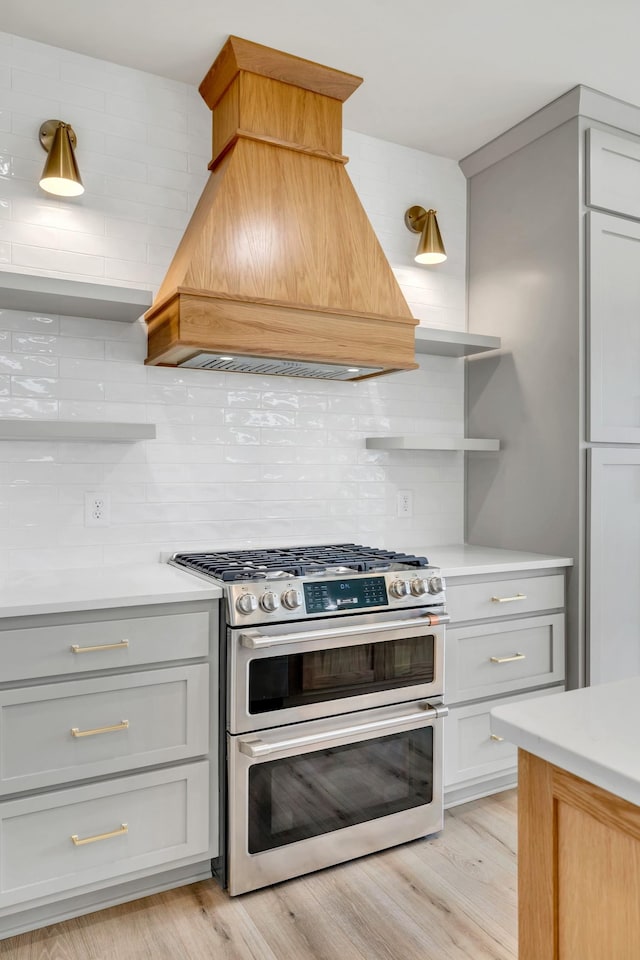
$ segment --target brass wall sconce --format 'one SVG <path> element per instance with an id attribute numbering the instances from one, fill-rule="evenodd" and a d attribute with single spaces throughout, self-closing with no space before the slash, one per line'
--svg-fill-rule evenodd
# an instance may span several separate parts
<path id="1" fill-rule="evenodd" d="M 76 134 L 70 125 L 60 120 L 48 120 L 41 125 L 39 132 L 39 139 L 43 149 L 49 153 L 38 185 L 47 192 L 57 196 L 70 197 L 81 195 L 84 191 L 84 186 L 81 179 L 74 152 L 77 142 Z"/>
<path id="2" fill-rule="evenodd" d="M 426 210 L 422 207 L 416 205 L 409 208 L 405 213 L 405 224 L 410 231 L 420 234 L 420 238 L 414 260 L 422 264 L 437 264 L 446 260 L 447 256 L 434 209 Z"/>

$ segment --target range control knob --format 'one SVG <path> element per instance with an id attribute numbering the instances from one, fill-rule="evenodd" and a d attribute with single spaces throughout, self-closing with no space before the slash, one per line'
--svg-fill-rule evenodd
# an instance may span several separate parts
<path id="1" fill-rule="evenodd" d="M 411 580 L 411 591 L 414 596 L 422 596 L 427 593 L 429 588 L 426 580 L 422 578 L 415 578 Z"/>
<path id="2" fill-rule="evenodd" d="M 255 611 L 259 605 L 256 596 L 251 593 L 245 593 L 238 597 L 236 604 L 236 608 L 240 613 L 248 615 Z"/>
<path id="3" fill-rule="evenodd" d="M 274 592 L 268 591 L 260 597 L 260 607 L 266 612 L 274 612 L 280 605 L 280 599 Z"/>
<path id="4" fill-rule="evenodd" d="M 429 593 L 432 594 L 436 594 L 440 593 L 444 590 L 445 586 L 444 579 L 438 576 L 430 578 L 428 583 Z"/>
<path id="5" fill-rule="evenodd" d="M 390 584 L 389 590 L 392 596 L 399 599 L 407 596 L 410 591 L 409 583 L 405 580 L 401 580 L 397 579 Z"/>
<path id="6" fill-rule="evenodd" d="M 302 605 L 303 600 L 301 591 L 296 589 L 289 589 L 283 593 L 281 598 L 283 606 L 288 610 L 294 610 L 298 608 Z"/>

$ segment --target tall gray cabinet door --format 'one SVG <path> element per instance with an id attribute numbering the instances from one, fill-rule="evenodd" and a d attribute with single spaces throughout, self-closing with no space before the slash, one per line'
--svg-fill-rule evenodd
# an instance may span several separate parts
<path id="1" fill-rule="evenodd" d="M 588 284 L 590 415 L 587 440 L 620 443 L 640 443 L 640 224 L 616 217 L 591 212 L 589 216 L 589 261 Z"/>
<path id="2" fill-rule="evenodd" d="M 590 464 L 589 624 L 588 631 L 589 665 L 589 679 L 591 683 L 611 681 L 640 674 L 640 449 L 598 448 L 589 451 Z"/>
<path id="3" fill-rule="evenodd" d="M 622 136 L 592 128 L 587 131 L 587 181 L 586 204 L 629 217 L 640 218 L 640 139 Z"/>

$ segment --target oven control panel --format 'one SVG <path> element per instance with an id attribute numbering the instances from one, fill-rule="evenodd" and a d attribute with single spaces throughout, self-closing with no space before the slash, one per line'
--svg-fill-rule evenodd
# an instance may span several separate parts
<path id="1" fill-rule="evenodd" d="M 437 567 L 428 567 L 415 570 L 396 570 L 376 575 L 364 573 L 327 579 L 318 577 L 286 578 L 241 582 L 224 585 L 229 626 L 246 626 L 270 622 L 292 622 L 324 617 L 343 616 L 353 612 L 372 612 L 414 607 L 443 608 L 445 601 L 445 584 Z"/>
<path id="2" fill-rule="evenodd" d="M 385 579 L 382 575 L 377 577 L 353 578 L 315 582 L 305 582 L 303 586 L 307 614 L 313 614 L 331 612 L 349 612 L 357 609 L 382 606 L 388 604 L 388 598 Z"/>

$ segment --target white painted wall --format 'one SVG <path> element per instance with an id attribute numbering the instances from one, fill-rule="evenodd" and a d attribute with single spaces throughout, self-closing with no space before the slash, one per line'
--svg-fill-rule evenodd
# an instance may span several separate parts
<path id="1" fill-rule="evenodd" d="M 133 445 L 0 442 L 0 570 L 82 566 L 155 559 L 163 549 L 341 540 L 408 549 L 460 540 L 463 528 L 463 465 L 462 454 L 366 452 L 364 436 L 389 432 L 463 434 L 463 362 L 444 358 L 423 358 L 420 370 L 358 384 L 328 383 L 145 367 L 145 330 L 143 322 L 132 325 L 0 310 L 0 417 L 150 421 L 158 423 L 158 441 Z M 0 268 L 153 288 L 159 284 L 206 179 L 210 139 L 210 113 L 193 87 L 0 33 Z M 352 157 L 348 169 L 415 315 L 428 325 L 464 329 L 466 190 L 464 178 L 455 162 L 346 131 L 344 149 Z M 75 201 L 57 201 L 36 186 L 45 159 L 36 136 L 41 121 L 58 117 L 72 123 L 80 139 L 77 154 L 87 193 Z M 415 202 L 436 206 L 450 259 L 438 268 L 419 267 L 411 261 L 416 239 L 403 225 L 404 209 Z M 112 502 L 110 528 L 84 527 L 84 491 L 108 492 Z M 396 490 L 407 488 L 414 492 L 414 519 L 396 518 Z"/>

